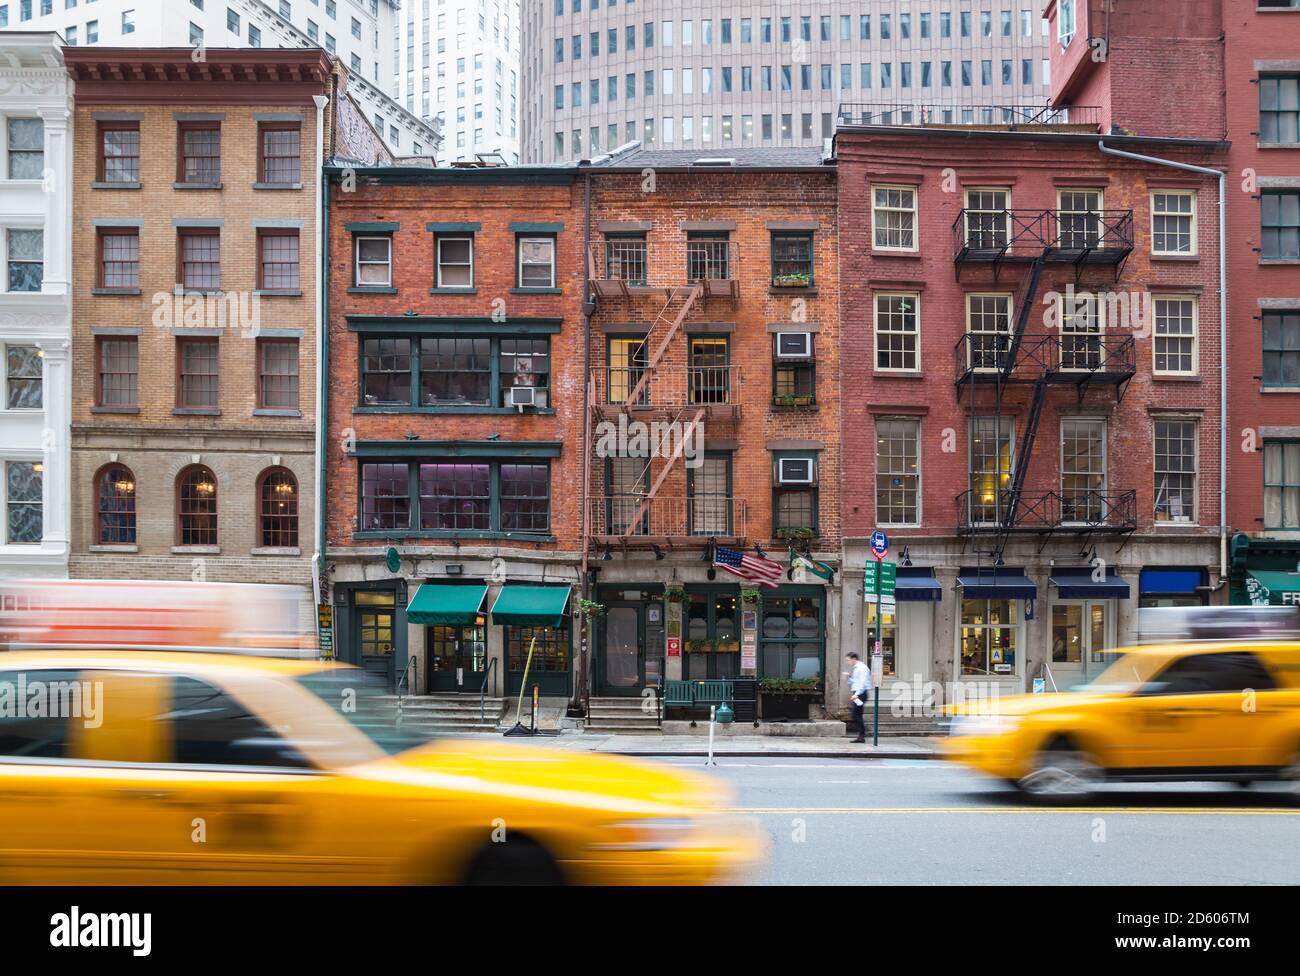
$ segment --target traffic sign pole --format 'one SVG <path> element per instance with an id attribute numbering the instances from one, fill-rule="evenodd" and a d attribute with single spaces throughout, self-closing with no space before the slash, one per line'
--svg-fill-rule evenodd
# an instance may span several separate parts
<path id="1" fill-rule="evenodd" d="M 873 567 L 873 574 L 876 611 L 875 632 L 871 665 L 873 692 L 873 747 L 878 747 L 879 709 L 880 682 L 883 674 L 882 647 L 882 593 L 885 588 L 886 574 L 886 567 L 893 571 L 893 564 L 883 562 L 889 550 L 889 540 L 887 534 L 878 529 L 871 535 L 871 550 L 876 561 Z M 891 571 L 888 584 L 890 595 L 894 592 L 893 576 Z"/>

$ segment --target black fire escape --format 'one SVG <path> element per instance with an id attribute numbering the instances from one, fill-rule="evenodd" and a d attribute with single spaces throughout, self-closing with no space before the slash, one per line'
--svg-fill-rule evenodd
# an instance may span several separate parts
<path id="1" fill-rule="evenodd" d="M 1055 320 L 1040 330 L 1030 328 L 1030 319 L 1047 311 L 1039 298 L 1040 283 L 1049 269 L 1071 275 L 1077 289 L 1085 270 L 1099 269 L 1116 282 L 1134 243 L 1132 210 L 1079 212 L 1002 210 L 962 210 L 953 226 L 957 280 L 966 269 L 982 268 L 991 271 L 994 286 L 1005 273 L 1021 277 L 1010 331 L 967 332 L 955 347 L 958 400 L 968 390 L 970 416 L 993 418 L 994 470 L 977 474 L 986 482 L 959 495 L 959 534 L 972 542 L 976 552 L 999 565 L 1012 532 L 1038 535 L 1041 550 L 1054 535 L 1096 536 L 1130 534 L 1136 530 L 1136 492 L 1088 489 L 1026 492 L 1025 485 L 1045 404 L 1052 388 L 1073 388 L 1080 404 L 1090 388 L 1113 389 L 1117 403 L 1137 370 L 1134 335 L 1110 331 L 1101 313 L 1106 300 L 1095 291 L 1081 292 L 1074 310 L 1055 306 Z M 1004 468 L 1002 436 L 1006 395 L 1013 390 L 1027 392 L 1026 413 L 1018 445 L 1008 436 Z"/>

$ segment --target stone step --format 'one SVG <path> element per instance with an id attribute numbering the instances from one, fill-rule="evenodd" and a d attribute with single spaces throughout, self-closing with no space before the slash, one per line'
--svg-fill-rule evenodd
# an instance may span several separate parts
<path id="1" fill-rule="evenodd" d="M 584 733 L 606 734 L 657 735 L 663 734 L 658 724 L 650 723 L 648 724 L 588 724 L 584 726 Z"/>

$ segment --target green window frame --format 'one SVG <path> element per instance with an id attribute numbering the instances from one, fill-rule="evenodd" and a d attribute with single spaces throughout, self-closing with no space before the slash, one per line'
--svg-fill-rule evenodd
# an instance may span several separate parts
<path id="1" fill-rule="evenodd" d="M 693 588 L 687 592 L 683 608 L 683 677 L 687 680 L 725 679 L 739 677 L 741 610 L 738 587 Z"/>
<path id="2" fill-rule="evenodd" d="M 771 283 L 773 287 L 809 288 L 814 286 L 814 234 L 809 231 L 772 231 L 771 236 Z"/>
<path id="3" fill-rule="evenodd" d="M 551 467 L 547 461 L 535 459 L 461 457 L 453 456 L 418 460 L 359 460 L 357 538 L 374 538 L 400 536 L 435 538 L 510 538 L 549 539 L 551 527 Z"/>
<path id="4" fill-rule="evenodd" d="M 550 374 L 550 339 L 537 336 L 509 337 L 457 332 L 441 332 L 413 335 L 364 334 L 358 344 L 359 408 L 443 412 L 509 409 L 509 392 L 512 386 L 530 386 L 539 391 L 536 407 L 549 410 Z"/>
<path id="5" fill-rule="evenodd" d="M 1300 308 L 1281 311 L 1267 311 L 1262 314 L 1262 385 L 1266 388 L 1300 388 Z"/>
<path id="6" fill-rule="evenodd" d="M 639 526 L 632 527 L 627 524 L 635 513 L 643 497 L 648 494 L 650 486 L 650 475 L 648 459 L 641 457 L 606 457 L 604 469 L 605 499 L 605 521 L 608 535 L 634 534 L 646 534 L 649 529 L 649 512 L 643 513 Z M 632 479 L 621 480 L 630 472 L 642 483 L 636 490 L 632 488 Z M 616 480 L 616 464 L 622 469 L 620 479 Z M 630 527 L 638 531 L 627 532 Z"/>
<path id="7" fill-rule="evenodd" d="M 1269 440 L 1264 442 L 1264 524 L 1266 529 L 1300 529 L 1300 440 Z"/>
<path id="8" fill-rule="evenodd" d="M 690 336 L 688 345 L 689 401 L 692 405 L 727 404 L 733 402 L 730 379 L 730 343 L 726 335 Z"/>
<path id="9" fill-rule="evenodd" d="M 795 407 L 816 405 L 816 332 L 808 332 L 810 356 L 803 358 L 784 358 L 777 356 L 781 333 L 774 333 L 772 351 L 772 405 Z M 788 330 L 783 329 L 782 333 L 799 333 L 807 331 L 792 325 Z"/>
<path id="10" fill-rule="evenodd" d="M 529 673 L 566 673 L 570 670 L 572 661 L 570 629 L 567 625 L 562 627 L 506 626 L 504 635 L 506 647 L 507 672 L 520 673 L 524 671 L 533 637 L 537 638 L 533 650 Z"/>
<path id="11" fill-rule="evenodd" d="M 759 614 L 759 676 L 765 678 L 824 678 L 825 662 L 825 629 L 826 599 L 821 589 L 804 589 L 786 588 L 776 592 L 761 594 Z M 816 621 L 815 631 L 797 621 L 806 621 L 811 618 Z M 783 619 L 787 622 L 784 632 L 778 624 Z M 806 662 L 815 662 L 815 672 Z"/>

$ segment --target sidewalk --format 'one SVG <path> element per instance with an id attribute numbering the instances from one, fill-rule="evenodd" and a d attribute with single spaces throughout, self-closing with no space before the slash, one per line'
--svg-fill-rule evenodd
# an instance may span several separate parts
<path id="1" fill-rule="evenodd" d="M 726 758 L 748 757 L 785 758 L 850 758 L 939 759 L 938 739 L 934 737 L 881 737 L 879 746 L 854 743 L 849 738 L 811 737 L 781 737 L 762 735 L 730 735 L 715 739 L 714 756 Z M 558 734 L 511 738 L 512 742 L 532 744 L 569 751 L 649 757 L 707 757 L 708 739 L 699 735 L 644 735 L 565 732 Z M 485 738 L 491 737 L 476 734 L 456 737 Z"/>

